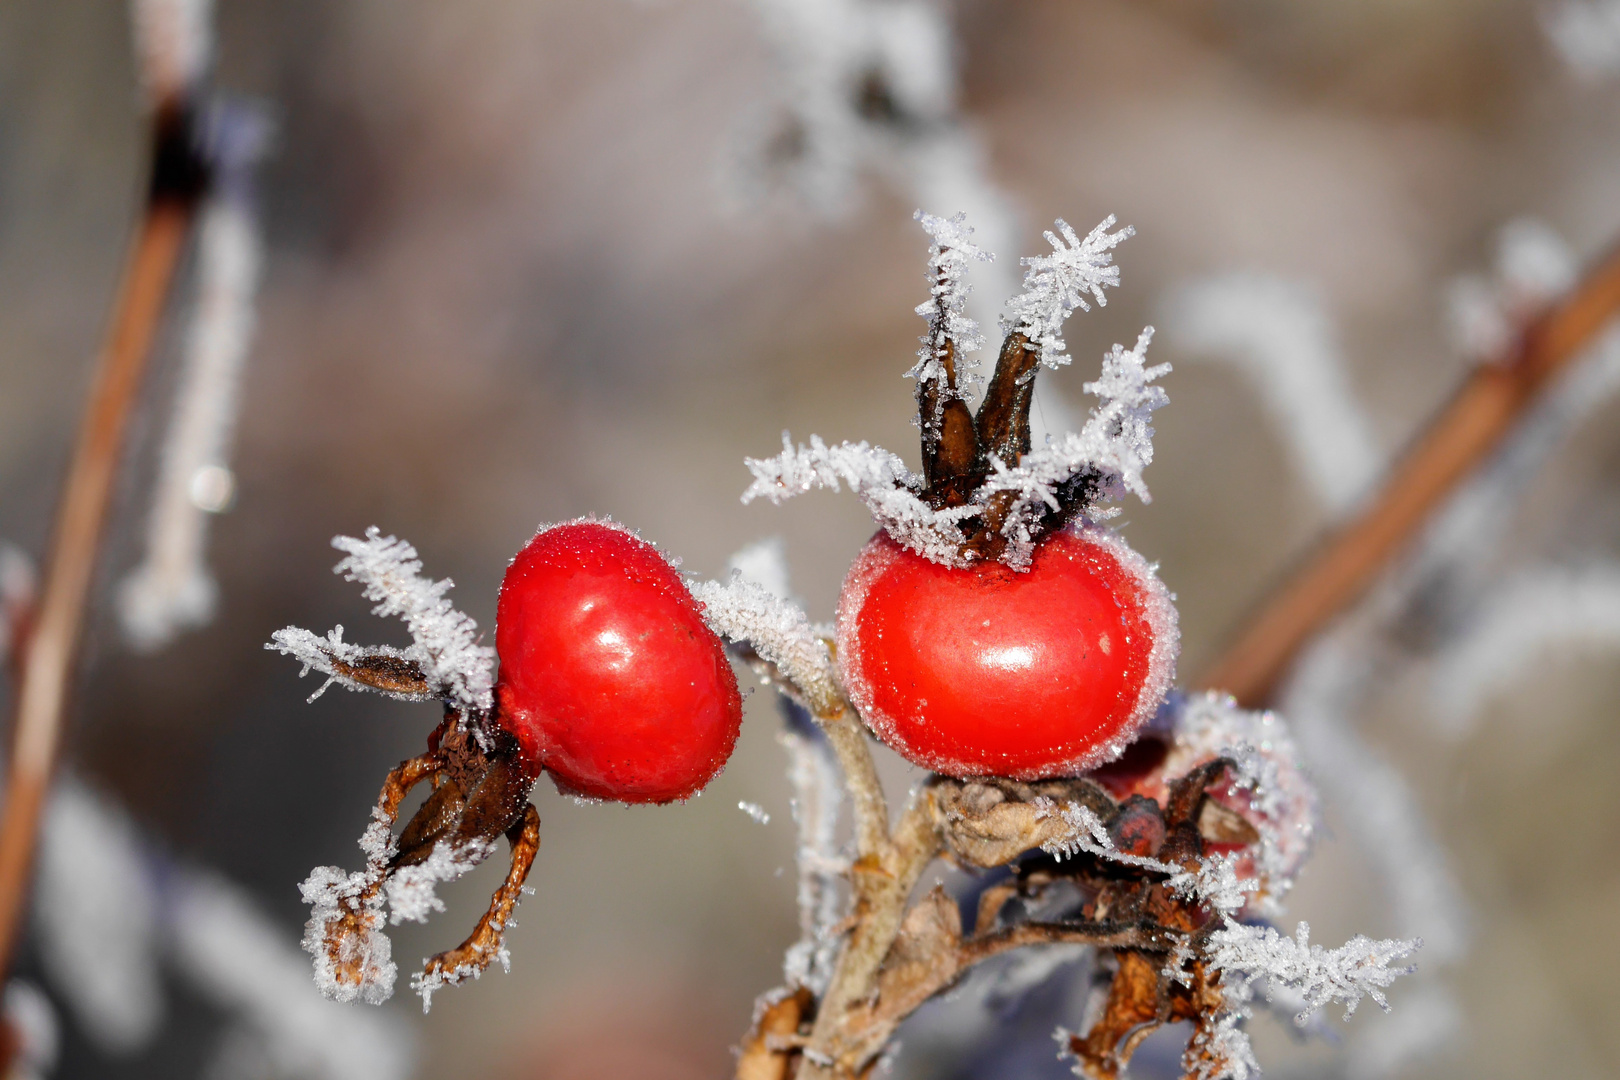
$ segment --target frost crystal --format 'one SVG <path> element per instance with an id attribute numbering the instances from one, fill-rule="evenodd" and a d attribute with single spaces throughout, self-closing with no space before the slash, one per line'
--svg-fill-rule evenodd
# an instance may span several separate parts
<path id="1" fill-rule="evenodd" d="M 450 579 L 435 581 L 425 577 L 416 550 L 409 543 L 391 536 L 383 537 L 374 525 L 363 539 L 341 536 L 334 538 L 332 545 L 348 554 L 333 569 L 347 580 L 362 582 L 364 597 L 377 602 L 372 612 L 379 616 L 399 616 L 406 624 L 414 643 L 405 649 L 344 644 L 340 625 L 325 638 L 294 626 L 275 632 L 268 647 L 303 662 L 305 674 L 312 668 L 353 689 L 375 689 L 344 677 L 332 664 L 333 659 L 351 664 L 366 658 L 387 657 L 415 662 L 437 695 L 471 715 L 488 713 L 493 704 L 495 650 L 478 644 L 476 623 L 450 603 L 445 594 L 454 584 Z M 390 696 L 421 700 L 408 693 L 396 693 Z"/>
<path id="2" fill-rule="evenodd" d="M 923 480 L 910 472 L 898 456 L 863 442 L 828 446 L 817 436 L 812 436 L 808 446 L 795 446 L 784 431 L 782 453 L 772 458 L 745 460 L 756 481 L 741 496 L 744 504 L 762 496 L 776 503 L 819 487 L 836 491 L 845 486 L 862 499 L 874 517 L 898 543 L 934 561 L 950 565 L 960 565 L 959 547 L 965 540 L 958 522 L 979 512 L 976 507 L 968 506 L 936 511 L 918 497 Z"/>
<path id="3" fill-rule="evenodd" d="M 829 650 L 800 608 L 734 572 L 727 582 L 702 581 L 691 585 L 691 592 L 703 607 L 705 620 L 720 636 L 749 643 L 762 659 L 772 664 L 804 696 L 808 705 L 819 713 L 837 709 L 838 696 Z"/>
<path id="4" fill-rule="evenodd" d="M 395 846 L 386 817 L 379 808 L 359 844 L 367 856 L 367 869 L 351 874 L 332 866 L 316 867 L 299 887 L 302 899 L 312 907 L 301 946 L 314 957 L 315 983 L 325 996 L 344 1003 L 358 998 L 370 1004 L 381 1004 L 392 995 L 397 969 L 391 958 L 391 943 L 384 932 L 386 899 L 380 887 Z"/>
<path id="5" fill-rule="evenodd" d="M 763 807 L 756 803 L 745 801 L 738 801 L 738 809 L 744 812 L 755 822 L 762 825 L 769 825 L 770 815 Z"/>
<path id="6" fill-rule="evenodd" d="M 933 416 L 917 418 L 919 425 L 936 433 L 946 402 L 961 398 L 972 378 L 958 369 L 953 380 L 946 370 L 945 359 L 952 351 L 959 366 L 965 354 L 978 350 L 984 343 L 977 324 L 963 312 L 970 287 L 963 278 L 972 260 L 990 262 L 995 256 L 982 250 L 968 238 L 974 230 L 965 224 L 965 212 L 946 219 L 917 210 L 913 215 L 934 240 L 929 252 L 928 273 L 932 297 L 914 310 L 929 322 L 928 333 L 922 337 L 917 362 L 905 375 L 918 381 L 920 397 L 926 385 L 932 383 Z"/>
<path id="7" fill-rule="evenodd" d="M 1294 1019 L 1302 1024 L 1317 1010 L 1334 1001 L 1346 1005 L 1345 1019 L 1349 1018 L 1364 997 L 1370 997 L 1386 1012 L 1390 1008 L 1383 992 L 1396 978 L 1413 973 L 1416 967 L 1390 968 L 1389 963 L 1405 958 L 1422 946 L 1421 939 L 1373 940 L 1359 934 L 1344 945 L 1331 951 L 1309 944 L 1309 924 L 1300 921 L 1293 939 L 1281 935 L 1273 928 L 1229 923 L 1211 935 L 1209 953 L 1212 965 L 1232 975 L 1252 980 L 1261 978 L 1296 991 L 1304 998 L 1304 1006 Z"/>
<path id="8" fill-rule="evenodd" d="M 1008 302 L 1009 313 L 1002 318 L 1004 332 L 1025 336 L 1028 348 L 1038 350 L 1040 365 L 1052 370 L 1070 362 L 1061 332 L 1063 322 L 1074 309 L 1091 310 L 1085 297 L 1088 292 L 1099 306 L 1107 305 L 1103 287 L 1119 285 L 1119 267 L 1112 265 L 1112 249 L 1135 232 L 1130 225 L 1109 234 L 1117 219 L 1110 214 L 1083 239 L 1061 217 L 1054 222 L 1058 233 L 1047 230 L 1044 235 L 1054 250 L 1050 255 L 1026 257 L 1020 261 L 1027 267 L 1022 292 Z"/>
<path id="9" fill-rule="evenodd" d="M 445 911 L 445 904 L 435 895 L 436 884 L 454 881 L 481 863 L 491 853 L 492 845 L 477 839 L 455 847 L 446 840 L 436 843 L 427 859 L 420 864 L 398 868 L 387 879 L 384 888 L 392 926 L 407 921 L 425 923 L 432 913 Z"/>
<path id="10" fill-rule="evenodd" d="M 1082 804 L 1071 802 L 1059 806 L 1044 796 L 1038 796 L 1033 802 L 1037 820 L 1057 816 L 1069 827 L 1070 832 L 1056 836 L 1042 844 L 1042 849 L 1054 855 L 1060 860 L 1083 852 L 1141 868 L 1174 874 L 1180 869 L 1167 862 L 1115 850 L 1107 828 L 1096 813 Z"/>

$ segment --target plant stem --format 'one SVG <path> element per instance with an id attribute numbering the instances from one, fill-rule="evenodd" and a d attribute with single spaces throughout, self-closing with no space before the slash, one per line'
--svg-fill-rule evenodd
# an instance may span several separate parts
<path id="1" fill-rule="evenodd" d="M 0 827 L 0 980 L 9 969 L 26 897 L 41 812 L 61 738 L 67 696 L 82 633 L 86 603 L 127 424 L 193 214 L 194 200 L 158 197 L 150 200 L 132 246 L 108 335 L 80 430 L 58 513 L 36 618 L 23 658 L 10 771 Z"/>
<path id="2" fill-rule="evenodd" d="M 1620 251 L 1619 247 L 1597 264 L 1573 291 L 1530 323 L 1507 355 L 1479 366 L 1391 469 L 1383 488 L 1352 518 L 1336 529 L 1270 596 L 1223 655 L 1197 680 L 1201 687 L 1226 690 L 1247 708 L 1264 706 L 1302 646 L 1332 618 L 1359 598 L 1446 496 L 1497 446 L 1542 389 L 1579 354 L 1620 308 Z"/>

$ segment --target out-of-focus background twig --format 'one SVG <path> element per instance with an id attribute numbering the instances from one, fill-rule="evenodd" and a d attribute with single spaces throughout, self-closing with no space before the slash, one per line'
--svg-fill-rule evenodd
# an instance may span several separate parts
<path id="1" fill-rule="evenodd" d="M 162 863 L 209 866 L 248 888 L 291 948 L 305 914 L 293 887 L 315 863 L 349 863 L 376 773 L 420 748 L 432 708 L 332 693 L 317 701 L 261 643 L 281 625 L 366 622 L 365 604 L 330 575 L 329 537 L 374 525 L 409 538 L 486 629 L 504 562 L 541 520 L 610 513 L 712 577 L 741 544 L 779 532 L 812 617 L 828 618 L 843 570 L 872 529 L 855 500 L 813 497 L 780 509 L 739 505 L 744 455 L 774 451 L 783 428 L 906 448 L 925 241 L 911 221 L 928 160 L 966 161 L 1006 204 L 998 289 L 1055 215 L 1085 226 L 1112 212 L 1139 232 L 1118 254 L 1123 286 L 1068 333 L 1076 364 L 1052 381 L 1071 410 L 1106 347 L 1156 322 L 1155 358 L 1172 361 L 1147 507 L 1131 507 L 1122 528 L 1179 596 L 1187 677 L 1214 661 L 1251 607 L 1453 390 L 1563 266 L 1592 262 L 1620 230 L 1620 87 L 1601 0 L 1566 8 L 1510 0 L 1142 2 L 977 0 L 942 6 L 959 92 L 947 113 L 913 114 L 904 93 L 862 99 L 892 140 L 860 140 L 847 192 L 765 185 L 745 157 L 780 129 L 788 66 L 764 1 L 321 3 L 226 0 L 216 10 L 216 85 L 269 103 L 279 136 L 258 182 L 265 253 L 233 462 L 236 504 L 211 529 L 217 619 L 154 653 L 123 645 L 115 584 L 140 563 L 165 423 L 186 347 L 184 308 L 168 324 L 111 525 L 71 736 L 71 767 L 130 811 Z M 1448 879 L 1412 884 L 1378 865 L 1380 822 L 1335 810 L 1290 908 L 1324 940 L 1395 932 L 1464 896 L 1469 914 L 1419 958 L 1435 990 L 1356 1030 L 1415 1016 L 1417 1057 L 1390 1038 L 1351 1057 L 1258 1032 L 1273 1075 L 1604 1076 L 1619 1049 L 1611 971 L 1620 947 L 1591 928 L 1613 904 L 1620 639 L 1620 442 L 1602 365 L 1552 395 L 1386 581 L 1311 655 L 1293 692 L 1304 740 L 1395 785 L 1446 859 Z M 546 838 L 512 937 L 513 969 L 441 996 L 425 1021 L 402 999 L 383 1014 L 416 1034 L 416 1075 L 676 1079 L 721 1073 L 758 989 L 777 983 L 782 948 L 795 939 L 793 836 L 772 709 L 755 707 L 732 765 L 704 797 L 670 809 L 587 807 L 538 791 Z M 20 1 L 0 13 L 0 537 L 42 552 L 99 336 L 143 194 L 144 129 L 124 7 Z M 168 1017 L 152 1039 L 103 1039 L 61 1001 L 46 951 L 25 942 L 19 973 L 45 988 L 65 1018 L 57 1076 L 284 1075 L 299 1068 L 240 1040 L 210 986 L 249 996 L 193 937 L 162 975 Z M 920 1015 L 895 1066 L 909 1076 L 974 1075 L 947 1025 Z M 1321 414 L 1291 429 L 1251 379 L 1269 351 L 1286 363 Z M 996 1075 L 1060 1075 L 1046 1015 L 1015 1034 L 1028 1062 L 998 1050 Z M 480 874 L 453 893 L 446 923 L 398 933 L 401 958 L 424 955 L 491 890 Z M 192 886 L 156 896 L 214 928 L 236 910 Z M 1070 978 L 1043 991 L 1055 1021 L 1080 1024 L 1085 989 Z M 885 779 L 904 785 L 907 769 L 884 753 Z M 742 800 L 771 812 L 764 827 L 736 808 Z"/>

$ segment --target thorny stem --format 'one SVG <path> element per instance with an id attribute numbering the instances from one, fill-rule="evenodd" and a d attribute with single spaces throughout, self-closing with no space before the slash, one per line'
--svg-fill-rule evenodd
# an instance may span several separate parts
<path id="1" fill-rule="evenodd" d="M 1383 488 L 1355 516 L 1335 530 L 1270 596 L 1227 650 L 1197 682 L 1202 687 L 1226 690 L 1247 708 L 1263 707 L 1299 650 L 1327 622 L 1362 595 L 1434 509 L 1498 444 L 1553 377 L 1567 366 L 1620 309 L 1620 250 L 1619 246 L 1596 265 L 1572 291 L 1529 323 L 1506 355 L 1479 366 L 1391 469 Z"/>
<path id="2" fill-rule="evenodd" d="M 23 657 L 10 768 L 0 829 L 0 979 L 9 971 L 25 900 L 45 797 L 61 739 L 66 702 L 82 633 L 85 609 L 129 415 L 135 402 L 165 304 L 206 177 L 206 169 L 194 154 L 189 114 L 173 101 L 156 113 L 150 184 L 144 215 L 136 231 L 58 509 L 37 616 Z"/>

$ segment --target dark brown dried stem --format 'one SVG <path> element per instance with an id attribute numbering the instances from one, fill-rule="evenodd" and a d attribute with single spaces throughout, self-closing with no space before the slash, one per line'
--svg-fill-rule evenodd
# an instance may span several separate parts
<path id="1" fill-rule="evenodd" d="M 1276 589 L 1223 654 L 1198 680 L 1199 686 L 1227 690 L 1248 708 L 1265 705 L 1298 652 L 1315 633 L 1361 596 L 1441 502 L 1496 447 L 1551 379 L 1567 366 L 1620 309 L 1620 247 L 1594 266 L 1571 292 L 1529 323 L 1507 355 L 1477 367 L 1448 404 L 1434 417 L 1390 471 L 1382 489 L 1347 522 L 1334 531 Z"/>

